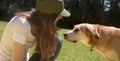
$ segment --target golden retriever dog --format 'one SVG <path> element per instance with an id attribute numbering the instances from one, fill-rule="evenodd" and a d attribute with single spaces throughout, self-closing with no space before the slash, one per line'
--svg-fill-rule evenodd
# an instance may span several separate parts
<path id="1" fill-rule="evenodd" d="M 86 45 L 91 47 L 91 49 L 94 48 L 100 53 L 102 54 L 102 56 L 106 58 L 106 61 L 120 61 L 120 28 L 118 28 L 107 26 L 97 24 L 93 24 L 84 23 L 76 25 L 75 25 L 73 29 L 74 30 L 69 31 L 64 33 L 64 38 L 69 41 L 74 42 L 80 41 L 84 43 Z"/>

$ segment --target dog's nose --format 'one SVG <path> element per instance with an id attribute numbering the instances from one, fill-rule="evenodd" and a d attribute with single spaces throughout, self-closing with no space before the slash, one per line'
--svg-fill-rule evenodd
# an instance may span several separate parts
<path id="1" fill-rule="evenodd" d="M 68 36 L 66 35 L 68 34 L 64 34 L 64 37 Z"/>

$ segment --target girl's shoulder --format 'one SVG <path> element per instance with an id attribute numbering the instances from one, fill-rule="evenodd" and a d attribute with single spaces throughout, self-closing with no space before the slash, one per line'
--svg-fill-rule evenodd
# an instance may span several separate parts
<path id="1" fill-rule="evenodd" d="M 8 25 L 13 27 L 14 28 L 19 28 L 26 29 L 30 29 L 30 25 L 27 19 L 22 17 L 16 16 L 14 16 L 10 21 L 8 24 Z"/>

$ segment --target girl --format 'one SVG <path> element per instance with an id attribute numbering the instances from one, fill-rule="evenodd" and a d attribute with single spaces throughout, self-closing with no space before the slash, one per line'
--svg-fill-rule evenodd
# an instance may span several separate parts
<path id="1" fill-rule="evenodd" d="M 35 51 L 35 55 L 36 53 L 38 58 L 35 58 L 39 60 L 37 61 L 54 61 L 58 54 L 60 50 L 61 46 L 61 40 L 57 33 L 56 27 L 55 24 L 58 20 L 62 18 L 62 16 L 66 17 L 70 16 L 70 13 L 66 10 L 63 8 L 63 4 L 59 4 L 58 7 L 62 7 L 62 12 L 61 9 L 59 13 L 54 10 L 54 11 L 47 13 L 49 12 L 44 12 L 40 11 L 40 7 L 38 10 L 38 8 L 34 10 L 34 9 L 30 11 L 16 13 L 16 16 L 12 18 L 8 24 L 7 25 L 4 31 L 0 44 L 0 61 L 27 61 L 28 57 L 27 59 L 27 53 L 29 48 L 30 48 L 35 44 L 36 44 Z M 49 0 L 47 4 L 53 2 Z M 49 7 L 55 7 L 53 6 L 55 5 L 51 6 Z M 62 2 L 64 1 L 60 1 L 58 2 Z M 29 60 L 33 60 L 32 58 Z M 55 4 L 57 3 L 55 2 L 54 2 Z M 46 4 L 47 3 L 43 4 L 46 5 Z M 47 9 L 50 10 L 50 8 Z M 35 57 L 34 54 L 33 57 Z M 34 61 L 36 61 L 35 59 Z M 59 6 L 60 5 L 62 6 Z"/>

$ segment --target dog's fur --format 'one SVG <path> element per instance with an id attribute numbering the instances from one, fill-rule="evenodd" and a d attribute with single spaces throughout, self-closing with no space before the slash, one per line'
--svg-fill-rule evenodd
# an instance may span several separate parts
<path id="1" fill-rule="evenodd" d="M 72 42 L 80 41 L 89 46 L 92 48 L 93 48 L 93 47 L 97 49 L 97 51 L 103 55 L 106 59 L 106 61 L 120 61 L 120 28 L 111 27 L 109 26 L 105 26 L 97 24 L 93 24 L 83 23 L 84 24 L 79 24 L 74 26 L 73 30 L 70 31 L 65 33 L 64 36 L 65 39 Z"/>

